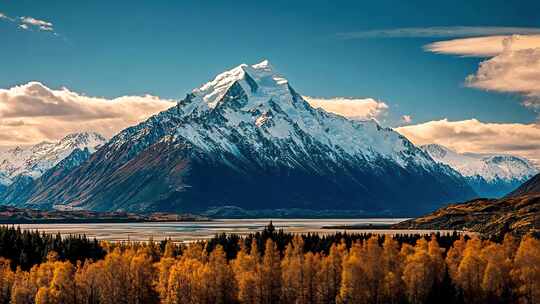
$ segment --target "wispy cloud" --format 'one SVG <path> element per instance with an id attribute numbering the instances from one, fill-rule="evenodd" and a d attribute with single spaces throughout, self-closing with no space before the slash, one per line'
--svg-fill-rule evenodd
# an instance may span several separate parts
<path id="1" fill-rule="evenodd" d="M 501 27 L 479 26 L 449 26 L 447 27 L 415 27 L 384 29 L 380 29 L 361 31 L 338 33 L 338 37 L 345 39 L 387 38 L 440 38 L 463 37 L 491 36 L 498 35 L 527 34 L 540 34 L 540 28 L 524 27 Z"/>
<path id="2" fill-rule="evenodd" d="M 54 32 L 53 24 L 50 22 L 43 20 L 37 19 L 32 17 L 24 16 L 26 17 L 21 17 L 19 18 L 22 23 L 21 23 L 21 27 L 23 26 L 22 25 L 26 25 L 26 29 L 32 28 L 44 31 Z"/>
<path id="3" fill-rule="evenodd" d="M 540 35 L 500 35 L 498 36 L 494 36 L 467 38 L 455 39 L 435 42 L 425 45 L 424 48 L 427 51 L 441 54 L 445 54 L 469 57 L 493 57 L 498 55 L 505 51 L 516 51 L 530 49 L 534 49 L 540 47 Z"/>
<path id="4" fill-rule="evenodd" d="M 30 31 L 43 31 L 52 33 L 57 36 L 59 35 L 55 31 L 53 23 L 48 21 L 27 16 L 17 17 L 13 17 L 9 16 L 4 13 L 0 12 L 0 20 L 8 21 L 8 22 L 17 24 L 19 29 Z"/>
<path id="5" fill-rule="evenodd" d="M 1 12 L 0 13 L 0 20 L 10 21 L 14 21 L 14 19 Z"/>

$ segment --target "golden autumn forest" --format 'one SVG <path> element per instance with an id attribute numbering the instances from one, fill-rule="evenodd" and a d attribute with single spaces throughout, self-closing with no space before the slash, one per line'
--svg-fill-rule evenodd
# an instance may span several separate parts
<path id="1" fill-rule="evenodd" d="M 439 235 L 428 237 L 417 236 L 412 243 L 408 237 L 368 236 L 357 238 L 347 235 L 338 242 L 336 237 L 327 250 L 321 250 L 320 241 L 314 242 L 311 235 L 292 235 L 272 231 L 247 238 L 230 238 L 222 245 L 212 241 L 178 244 L 168 241 L 160 245 L 154 242 L 138 243 L 100 243 L 106 254 L 103 259 L 72 262 L 49 250 L 46 260 L 25 271 L 4 259 L 0 262 L 0 303 L 61 303 L 65 304 L 88 303 L 116 304 L 121 303 L 314 303 L 540 303 L 540 240 L 530 236 L 519 239 L 507 235 L 503 240 L 495 241 L 454 235 L 453 240 Z M 232 239 L 237 246 L 232 257 L 227 253 Z M 282 251 L 277 243 L 282 243 L 287 240 Z"/>

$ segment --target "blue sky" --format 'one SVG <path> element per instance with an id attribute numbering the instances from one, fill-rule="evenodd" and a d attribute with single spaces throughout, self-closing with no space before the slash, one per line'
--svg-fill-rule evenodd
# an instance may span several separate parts
<path id="1" fill-rule="evenodd" d="M 429 43 L 459 38 L 464 35 L 425 34 L 403 35 L 366 35 L 369 31 L 406 28 L 457 27 L 495 27 L 540 28 L 540 1 L 361 1 L 113 1 L 35 1 L 14 0 L 0 2 L 0 12 L 9 18 L 0 18 L 1 56 L 0 88 L 6 89 L 32 81 L 38 81 L 50 88 L 66 87 L 81 94 L 111 98 L 126 95 L 142 95 L 147 93 L 165 98 L 177 99 L 222 71 L 242 63 L 254 63 L 268 58 L 276 68 L 288 78 L 295 89 L 307 96 L 373 98 L 389 105 L 387 123 L 395 127 L 401 115 L 410 115 L 416 124 L 444 119 L 459 121 L 474 119 L 491 123 L 536 124 L 538 114 L 534 107 L 523 107 L 523 94 L 510 91 L 495 92 L 465 86 L 465 78 L 477 71 L 479 63 L 487 59 L 480 57 L 466 57 L 428 52 L 423 47 Z M 33 24 L 27 29 L 20 28 L 24 15 L 51 23 L 52 28 L 43 30 Z"/>

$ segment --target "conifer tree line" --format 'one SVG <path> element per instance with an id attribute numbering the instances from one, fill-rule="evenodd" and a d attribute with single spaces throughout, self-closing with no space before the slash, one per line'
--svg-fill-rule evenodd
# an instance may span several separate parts
<path id="1" fill-rule="evenodd" d="M 105 252 L 97 240 L 88 238 L 83 235 L 70 235 L 62 237 L 60 234 L 47 234 L 36 231 L 21 230 L 19 227 L 9 226 L 0 226 L 0 256 L 9 260 L 13 269 L 19 267 L 24 270 L 29 270 L 33 265 L 41 263 L 45 261 L 49 252 L 55 252 L 61 260 L 68 260 L 74 263 L 78 260 L 92 259 L 95 260 L 104 258 Z"/>
<path id="2" fill-rule="evenodd" d="M 327 240 L 337 240 L 334 236 L 318 236 L 319 245 L 315 245 L 316 235 L 293 235 L 270 229 L 242 238 L 235 236 L 219 236 L 210 241 L 178 245 L 172 242 L 118 243 L 101 242 L 100 246 L 106 253 L 103 259 L 71 262 L 50 251 L 43 263 L 37 264 L 27 271 L 18 268 L 14 270 L 7 259 L 0 259 L 0 303 L 61 303 L 65 304 L 92 303 L 162 303 L 166 304 L 187 303 L 340 303 L 540 303 L 540 240 L 530 236 L 517 239 L 508 235 L 499 242 L 455 235 L 445 236 L 385 236 L 350 234 L 326 247 Z M 448 247 L 443 246 L 450 239 L 454 239 Z M 236 246 L 231 246 L 232 240 L 236 240 Z"/>

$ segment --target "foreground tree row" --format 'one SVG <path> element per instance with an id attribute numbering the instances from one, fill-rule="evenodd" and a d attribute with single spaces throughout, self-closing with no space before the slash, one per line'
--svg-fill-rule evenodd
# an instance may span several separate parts
<path id="1" fill-rule="evenodd" d="M 34 266 L 28 271 L 17 270 L 13 271 L 8 260 L 0 260 L 0 303 L 197 303 L 486 303 L 540 303 L 540 240 L 527 236 L 520 241 L 508 236 L 500 243 L 473 238 L 456 240 L 448 251 L 442 248 L 434 235 L 431 239 L 418 238 L 414 245 L 399 242 L 389 236 L 383 239 L 374 236 L 365 240 L 357 240 L 348 246 L 345 242 L 333 243 L 327 253 L 306 251 L 304 237 L 294 236 L 281 252 L 272 238 L 268 238 L 263 246 L 258 246 L 255 238 L 248 247 L 243 240 L 238 242 L 239 250 L 234 258 L 230 259 L 221 245 L 215 245 L 209 253 L 207 243 L 193 243 L 186 246 L 167 242 L 163 248 L 153 243 L 112 244 L 104 243 L 103 247 L 108 253 L 103 260 L 73 263 L 59 260 L 57 254 L 49 253 L 46 262 Z"/>

